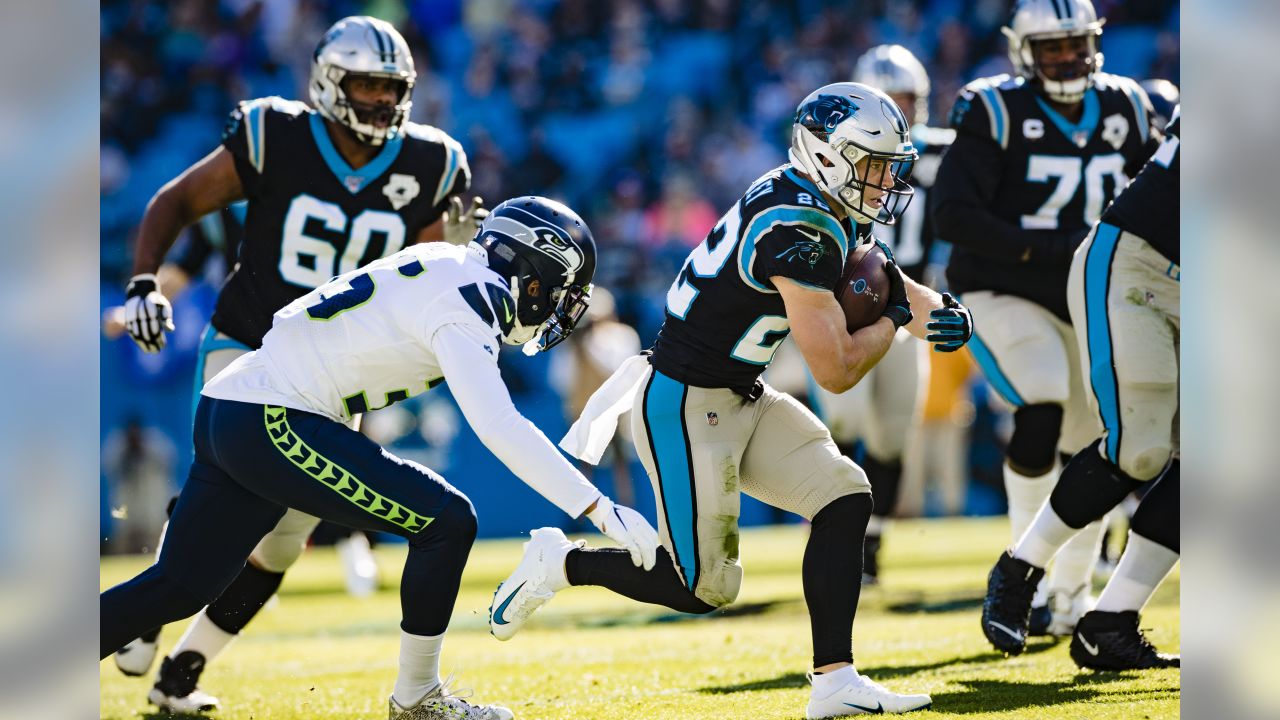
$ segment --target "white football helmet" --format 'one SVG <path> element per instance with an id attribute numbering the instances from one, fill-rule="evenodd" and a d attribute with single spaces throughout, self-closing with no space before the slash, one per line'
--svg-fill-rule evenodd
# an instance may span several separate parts
<path id="1" fill-rule="evenodd" d="M 310 97 L 317 110 L 323 117 L 343 125 L 353 131 L 361 142 L 376 146 L 384 143 L 387 137 L 400 131 L 408 117 L 416 74 L 412 57 L 406 41 L 390 23 L 370 16 L 351 16 L 338 21 L 323 36 L 314 53 L 310 81 Z M 401 87 L 397 101 L 393 106 L 355 104 L 347 96 L 342 86 L 343 80 L 353 74 L 391 79 L 401 82 Z M 380 114 L 388 121 L 387 127 L 379 127 L 373 120 Z"/>
<path id="2" fill-rule="evenodd" d="M 847 211 L 857 223 L 875 222 L 888 225 L 896 223 L 915 192 L 907 181 L 918 154 L 912 144 L 904 114 L 885 93 L 861 83 L 844 82 L 826 85 L 812 92 L 798 106 L 793 125 L 789 156 L 791 163 L 809 177 L 823 193 Z M 868 182 L 856 165 L 864 159 L 887 162 L 893 183 L 891 187 Z M 870 198 L 865 195 L 868 186 L 881 190 Z"/>
<path id="3" fill-rule="evenodd" d="M 1087 89 L 1092 85 L 1094 73 L 1102 69 L 1103 55 L 1097 50 L 1097 40 L 1101 35 L 1105 19 L 1099 19 L 1090 0 L 1019 0 L 1015 6 L 1008 26 L 1001 29 L 1008 39 L 1010 59 L 1018 73 L 1029 80 L 1039 82 L 1051 100 L 1064 103 L 1075 103 L 1081 101 Z M 1036 62 L 1032 45 L 1038 41 L 1064 38 L 1069 37 L 1085 37 L 1088 45 L 1087 53 L 1072 62 L 1061 64 L 1057 69 L 1058 80 L 1050 78 Z"/>
<path id="4" fill-rule="evenodd" d="M 874 87 L 888 94 L 909 94 L 915 97 L 913 123 L 927 125 L 930 82 L 925 66 L 906 47 L 895 44 L 886 44 L 873 47 L 861 56 L 856 62 L 852 81 Z"/>

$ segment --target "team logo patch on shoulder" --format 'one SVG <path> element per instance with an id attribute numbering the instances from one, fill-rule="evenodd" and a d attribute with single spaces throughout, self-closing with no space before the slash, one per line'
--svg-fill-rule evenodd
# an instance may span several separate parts
<path id="1" fill-rule="evenodd" d="M 419 195 L 421 188 L 415 176 L 399 173 L 392 173 L 381 191 L 388 198 L 395 210 L 399 210 Z"/>
<path id="2" fill-rule="evenodd" d="M 1129 122 L 1122 114 L 1112 114 L 1105 118 L 1103 122 L 1102 139 L 1110 144 L 1117 150 L 1121 148 L 1127 138 L 1129 130 Z"/>
<path id="3" fill-rule="evenodd" d="M 814 268 L 824 255 L 826 251 L 820 240 L 819 234 L 815 231 L 807 231 L 797 227 L 797 231 L 806 238 L 798 241 L 774 257 L 789 262 L 806 262 L 810 268 Z"/>

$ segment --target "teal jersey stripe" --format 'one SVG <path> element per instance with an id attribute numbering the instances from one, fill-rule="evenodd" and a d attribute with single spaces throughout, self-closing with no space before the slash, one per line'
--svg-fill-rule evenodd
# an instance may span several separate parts
<path id="1" fill-rule="evenodd" d="M 797 206 L 781 205 L 769 209 L 755 216 L 748 225 L 742 236 L 739 251 L 739 260 L 742 279 L 750 286 L 762 292 L 774 292 L 752 275 L 752 265 L 755 255 L 757 241 L 777 225 L 802 225 L 834 238 L 840 250 L 842 267 L 848 252 L 848 238 L 840 224 L 831 216 L 816 209 Z"/>
<path id="2" fill-rule="evenodd" d="M 1115 371 L 1107 301 L 1110 288 L 1111 265 L 1118 245 L 1120 229 L 1106 223 L 1099 223 L 1085 259 L 1085 293 L 1086 327 L 1090 365 L 1088 369 L 1090 384 L 1097 401 L 1106 436 L 1105 449 L 1107 457 L 1113 463 L 1119 463 L 1118 450 L 1122 431 L 1118 395 L 1118 384 Z"/>
<path id="3" fill-rule="evenodd" d="M 970 339 L 968 346 L 975 360 L 978 364 L 988 382 L 1002 398 L 1015 407 L 1022 407 L 1025 402 L 1007 376 L 990 350 L 981 339 L 976 329 Z"/>
<path id="4" fill-rule="evenodd" d="M 441 142 L 446 154 L 446 169 L 442 175 L 433 200 L 433 205 L 438 205 L 444 198 L 447 193 L 454 186 L 454 176 L 458 170 L 458 151 L 453 147 L 451 143 L 445 141 Z"/>
<path id="5" fill-rule="evenodd" d="M 398 133 L 390 135 L 385 141 L 380 152 L 368 163 L 357 170 L 352 168 L 335 148 L 320 115 L 314 112 L 310 117 L 310 126 L 315 143 L 326 164 L 339 182 L 353 195 L 357 193 L 388 170 L 397 157 L 403 145 L 403 137 Z M 347 183 L 348 178 L 359 179 L 354 183 Z"/>
<path id="6" fill-rule="evenodd" d="M 696 585 L 699 570 L 696 534 L 696 512 L 691 463 L 684 419 L 684 402 L 688 387 L 653 369 L 644 400 L 644 422 L 649 435 L 662 496 L 662 504 L 675 552 L 675 561 L 682 571 L 687 586 L 692 592 Z"/>

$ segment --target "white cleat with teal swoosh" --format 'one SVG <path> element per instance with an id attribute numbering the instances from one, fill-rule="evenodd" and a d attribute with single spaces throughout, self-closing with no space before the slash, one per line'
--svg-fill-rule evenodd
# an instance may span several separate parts
<path id="1" fill-rule="evenodd" d="M 815 687 L 807 707 L 806 717 L 810 720 L 869 714 L 894 714 L 926 709 L 931 706 L 931 696 L 924 694 L 901 694 L 895 693 L 853 670 L 846 682 L 824 697 L 817 697 Z"/>
<path id="2" fill-rule="evenodd" d="M 557 591 L 568 587 L 564 564 L 566 556 L 571 550 L 584 546 L 584 541 L 570 542 L 560 529 L 547 527 L 534 530 L 529 541 L 524 544 L 524 556 L 514 572 L 497 587 L 489 609 L 489 620 L 491 635 L 504 642 L 514 636 L 533 612 L 552 598 Z"/>

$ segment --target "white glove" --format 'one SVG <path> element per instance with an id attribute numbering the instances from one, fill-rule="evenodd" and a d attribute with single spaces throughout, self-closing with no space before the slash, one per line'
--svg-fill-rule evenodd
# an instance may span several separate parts
<path id="1" fill-rule="evenodd" d="M 159 290 L 155 274 L 141 274 L 132 278 L 127 288 L 127 298 L 125 306 L 125 328 L 130 336 L 145 353 L 157 353 L 164 347 L 166 340 L 164 331 L 172 332 L 175 328 L 172 319 L 172 308 L 170 303 Z"/>
<path id="2" fill-rule="evenodd" d="M 642 515 L 628 507 L 614 504 L 610 499 L 602 495 L 591 512 L 586 515 L 599 531 L 629 551 L 634 565 L 651 571 L 656 561 L 656 553 L 659 543 L 657 532 Z"/>
<path id="3" fill-rule="evenodd" d="M 451 245 L 465 246 L 474 238 L 481 223 L 488 216 L 489 211 L 483 207 L 483 200 L 479 197 L 473 197 L 470 210 L 464 212 L 461 197 L 453 196 L 450 200 L 449 206 L 444 215 L 444 240 Z"/>

